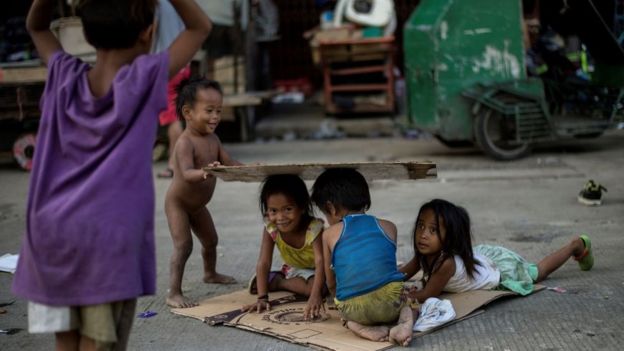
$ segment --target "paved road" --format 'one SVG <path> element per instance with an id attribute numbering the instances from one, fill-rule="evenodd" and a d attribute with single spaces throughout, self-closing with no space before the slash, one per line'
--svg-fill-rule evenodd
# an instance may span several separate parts
<path id="1" fill-rule="evenodd" d="M 544 291 L 526 298 L 515 298 L 491 304 L 483 314 L 413 341 L 409 348 L 436 350 L 620 350 L 624 340 L 624 254 L 624 185 L 621 178 L 624 161 L 624 131 L 615 131 L 600 139 L 552 145 L 535 151 L 533 155 L 520 161 L 502 163 L 491 161 L 472 149 L 450 150 L 431 140 L 377 139 L 355 139 L 330 141 L 227 145 L 231 153 L 243 162 L 259 161 L 276 163 L 326 161 L 407 160 L 432 160 L 438 163 L 438 179 L 423 181 L 379 181 L 372 184 L 372 213 L 395 222 L 399 230 L 399 260 L 406 260 L 412 255 L 410 232 L 419 204 L 435 197 L 445 198 L 465 206 L 473 218 L 475 241 L 499 244 L 520 252 L 530 260 L 536 260 L 567 242 L 572 235 L 587 233 L 592 235 L 597 263 L 591 272 L 580 272 L 575 262 L 568 263 L 544 283 L 549 286 L 558 286 L 567 289 L 566 294 Z M 209 327 L 197 321 L 170 314 L 163 303 L 166 288 L 171 244 L 162 205 L 168 181 L 156 180 L 157 199 L 156 226 L 158 265 L 158 295 L 141 299 L 138 308 L 158 311 L 158 315 L 150 319 L 136 320 L 130 344 L 131 350 L 288 350 L 304 348 L 272 338 L 225 327 Z M 220 236 L 218 267 L 220 271 L 235 276 L 240 283 L 232 286 L 205 285 L 201 281 L 201 260 L 197 244 L 187 267 L 184 283 L 186 295 L 199 299 L 243 288 L 256 264 L 261 224 L 257 203 L 258 184 L 220 182 L 210 207 Z M 17 252 L 24 226 L 24 212 L 28 175 L 8 166 L 0 166 L 0 253 Z M 54 340 L 48 335 L 32 336 L 23 331 L 13 335 L 0 335 L 0 350 L 31 350 L 50 349 Z M 603 207 L 584 207 L 576 202 L 577 192 L 590 176 L 609 188 Z M 0 318 L 0 328 L 26 328 L 26 303 L 18 299 Z M 0 273 L 0 303 L 15 299 L 9 291 L 12 275 Z M 163 169 L 165 164 L 156 164 L 155 170 Z"/>

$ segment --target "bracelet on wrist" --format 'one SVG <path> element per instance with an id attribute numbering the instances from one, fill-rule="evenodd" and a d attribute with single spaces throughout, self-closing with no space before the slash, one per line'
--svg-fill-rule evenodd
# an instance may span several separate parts
<path id="1" fill-rule="evenodd" d="M 258 296 L 257 300 L 260 301 L 267 301 L 268 303 L 269 298 L 268 294 L 265 294 L 261 296 Z"/>

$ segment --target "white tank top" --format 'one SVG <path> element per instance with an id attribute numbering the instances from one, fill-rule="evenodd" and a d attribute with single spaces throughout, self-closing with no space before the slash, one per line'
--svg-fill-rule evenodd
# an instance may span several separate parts
<path id="1" fill-rule="evenodd" d="M 466 291 L 482 289 L 487 290 L 491 290 L 497 287 L 500 281 L 500 272 L 495 265 L 492 260 L 480 254 L 474 253 L 475 260 L 479 263 L 474 266 L 473 278 L 469 277 L 462 259 L 457 255 L 454 256 L 455 264 L 455 272 L 448 282 L 443 290 L 447 292 L 457 293 Z"/>

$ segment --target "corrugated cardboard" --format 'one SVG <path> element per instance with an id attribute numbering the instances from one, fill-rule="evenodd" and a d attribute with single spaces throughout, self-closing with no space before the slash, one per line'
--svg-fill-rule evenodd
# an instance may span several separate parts
<path id="1" fill-rule="evenodd" d="M 171 309 L 173 313 L 198 319 L 212 325 L 222 324 L 279 338 L 294 343 L 308 346 L 317 349 L 343 351 L 371 351 L 382 350 L 395 346 L 388 342 L 374 342 L 363 339 L 355 335 L 343 326 L 337 311 L 333 310 L 327 310 L 323 317 L 313 321 L 302 321 L 302 314 L 306 303 L 304 299 L 285 292 L 271 293 L 272 310 L 260 314 L 239 312 L 243 305 L 255 302 L 257 296 L 251 295 L 246 290 L 241 290 L 225 295 L 202 301 L 199 306 L 185 309 Z M 441 298 L 450 300 L 456 312 L 456 319 L 444 325 L 426 332 L 415 333 L 413 337 L 418 337 L 483 312 L 480 308 L 496 299 L 506 296 L 519 296 L 513 292 L 477 290 L 464 293 L 443 295 Z M 536 286 L 535 292 L 541 290 L 544 286 Z"/>

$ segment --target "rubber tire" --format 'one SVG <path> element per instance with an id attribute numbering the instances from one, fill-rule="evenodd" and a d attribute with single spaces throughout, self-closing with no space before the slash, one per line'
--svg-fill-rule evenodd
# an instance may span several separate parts
<path id="1" fill-rule="evenodd" d="M 434 135 L 437 140 L 444 145 L 449 148 L 462 148 L 473 147 L 474 145 L 473 141 L 467 140 L 448 140 L 443 138 L 439 135 Z"/>
<path id="2" fill-rule="evenodd" d="M 531 152 L 531 145 L 528 143 L 523 143 L 516 146 L 501 147 L 494 142 L 488 130 L 488 125 L 492 120 L 492 118 L 499 117 L 501 116 L 497 112 L 490 109 L 484 109 L 476 117 L 473 124 L 473 128 L 476 142 L 480 149 L 487 155 L 497 160 L 505 161 L 519 159 L 527 155 Z"/>
<path id="3" fill-rule="evenodd" d="M 30 133 L 22 135 L 15 140 L 13 146 L 12 150 L 14 158 L 18 164 L 22 169 L 27 171 L 31 171 L 32 169 L 34 154 L 35 150 L 36 138 L 35 134 Z"/>
<path id="4" fill-rule="evenodd" d="M 596 133 L 580 134 L 574 135 L 574 138 L 581 139 L 592 139 L 597 138 L 603 135 L 605 133 L 603 132 L 594 132 Z"/>

